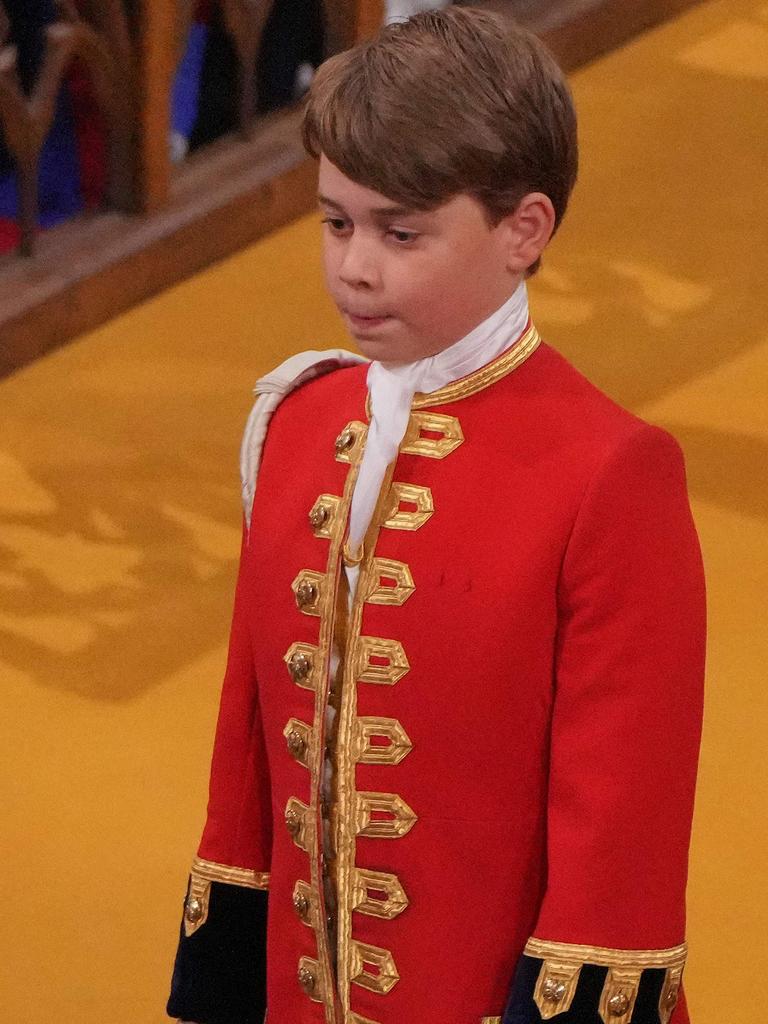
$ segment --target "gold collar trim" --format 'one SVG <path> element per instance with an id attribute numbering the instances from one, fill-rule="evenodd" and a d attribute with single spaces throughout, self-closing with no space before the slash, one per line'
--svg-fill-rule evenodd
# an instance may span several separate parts
<path id="1" fill-rule="evenodd" d="M 445 404 L 471 396 L 491 385 L 510 373 L 528 359 L 540 344 L 541 338 L 535 326 L 531 322 L 527 329 L 515 344 L 499 357 L 476 371 L 445 386 L 431 393 L 415 393 L 411 409 L 420 409 Z"/>

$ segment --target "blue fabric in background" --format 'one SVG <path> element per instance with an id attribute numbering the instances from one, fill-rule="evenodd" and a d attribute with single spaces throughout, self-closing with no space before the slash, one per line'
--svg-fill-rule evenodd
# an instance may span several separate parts
<path id="1" fill-rule="evenodd" d="M 75 128 L 70 101 L 65 88 L 59 94 L 54 122 L 42 150 L 39 172 L 40 225 L 47 228 L 80 212 L 83 206 L 80 184 L 80 167 Z M 18 196 L 15 175 L 11 173 L 0 178 L 0 218 L 15 219 L 18 211 Z"/>
<path id="2" fill-rule="evenodd" d="M 207 26 L 200 23 L 194 23 L 191 29 L 185 52 L 177 70 L 173 86 L 172 97 L 171 128 L 187 139 L 190 138 L 198 115 L 201 79 L 208 34 Z"/>

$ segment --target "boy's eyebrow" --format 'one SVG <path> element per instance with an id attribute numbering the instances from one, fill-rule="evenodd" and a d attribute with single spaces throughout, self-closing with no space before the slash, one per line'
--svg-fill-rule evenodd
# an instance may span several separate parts
<path id="1" fill-rule="evenodd" d="M 400 205 L 392 205 L 394 206 L 376 208 L 370 211 L 374 216 L 380 218 L 413 214 L 420 212 L 411 207 Z M 330 198 L 318 193 L 318 202 L 334 208 L 343 213 L 346 212 L 341 204 Z"/>

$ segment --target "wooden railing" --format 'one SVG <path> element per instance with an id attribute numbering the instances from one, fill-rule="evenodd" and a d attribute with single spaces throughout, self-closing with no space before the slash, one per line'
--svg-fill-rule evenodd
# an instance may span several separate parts
<path id="1" fill-rule="evenodd" d="M 42 147 L 51 128 L 59 93 L 75 61 L 80 61 L 88 74 L 103 122 L 106 139 L 106 207 L 128 213 L 146 213 L 160 210 L 169 199 L 172 169 L 168 144 L 171 85 L 184 50 L 197 6 L 196 0 L 141 0 L 130 4 L 123 0 L 56 0 L 57 18 L 44 30 L 44 47 L 34 85 L 29 93 L 23 89 L 19 72 L 17 48 L 9 43 L 11 21 L 0 0 L 0 126 L 17 175 L 19 201 L 20 253 L 25 256 L 33 254 L 38 218 L 38 175 Z M 222 20 L 231 39 L 237 66 L 237 121 L 242 138 L 252 137 L 257 125 L 256 67 L 265 27 L 275 0 L 219 0 Z M 382 17 L 380 0 L 324 0 L 326 55 L 351 45 L 358 36 L 358 26 L 371 26 Z"/>
<path id="2" fill-rule="evenodd" d="M 316 204 L 316 167 L 303 151 L 299 135 L 300 109 L 295 102 L 266 113 L 254 88 L 253 66 L 280 0 L 0 0 L 0 128 L 14 165 L 19 188 L 21 233 L 18 252 L 0 254 L 0 377 L 311 210 Z M 105 136 L 104 183 L 102 206 L 36 235 L 38 169 L 43 145 L 52 126 L 57 97 L 72 67 L 88 73 Z M 520 20 L 544 38 L 568 71 L 701 0 L 453 0 L 493 9 Z M 198 147 L 179 163 L 172 160 L 169 143 L 172 84 L 200 1 L 212 4 L 230 42 L 228 63 L 236 66 L 228 134 Z M 376 31 L 384 18 L 385 0 L 321 0 L 325 57 Z M 45 33 L 41 67 L 33 84 L 10 40 L 3 3 L 18 10 L 55 4 L 56 17 Z"/>

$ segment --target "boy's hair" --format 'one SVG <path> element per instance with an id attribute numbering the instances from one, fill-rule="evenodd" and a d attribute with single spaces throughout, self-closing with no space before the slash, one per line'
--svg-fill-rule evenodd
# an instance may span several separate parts
<path id="1" fill-rule="evenodd" d="M 559 227 L 577 176 L 578 152 L 575 109 L 565 75 L 543 43 L 524 28 L 508 24 L 492 13 L 475 8 L 453 6 L 385 25 L 376 36 L 326 60 L 314 76 L 305 105 L 302 133 L 305 150 L 316 159 L 323 152 L 347 177 L 402 204 L 421 210 L 433 209 L 460 194 L 469 194 L 483 205 L 490 228 L 496 226 L 529 192 L 542 192 L 551 199 Z M 538 270 L 539 260 L 527 272 Z"/>

